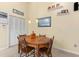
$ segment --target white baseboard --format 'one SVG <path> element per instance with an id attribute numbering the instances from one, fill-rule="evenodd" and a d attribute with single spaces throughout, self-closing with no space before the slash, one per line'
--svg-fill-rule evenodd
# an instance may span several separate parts
<path id="1" fill-rule="evenodd" d="M 72 51 L 65 49 L 61 48 L 57 48 L 53 47 L 56 49 L 60 50 L 71 53 L 77 55 L 79 55 L 79 53 L 74 51 Z"/>
<path id="2" fill-rule="evenodd" d="M 10 46 L 9 47 L 17 46 L 19 44 L 15 44 Z"/>
<path id="3" fill-rule="evenodd" d="M 0 52 L 1 51 L 8 48 L 19 45 L 17 44 L 14 45 L 3 48 L 0 48 Z"/>
<path id="4" fill-rule="evenodd" d="M 6 48 L 0 48 L 0 52 L 1 51 L 8 48 L 9 47 L 4 47 Z"/>

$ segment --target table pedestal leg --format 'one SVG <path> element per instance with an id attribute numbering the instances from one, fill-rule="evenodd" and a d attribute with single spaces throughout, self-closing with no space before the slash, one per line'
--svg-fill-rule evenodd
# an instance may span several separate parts
<path id="1" fill-rule="evenodd" d="M 35 52 L 35 56 L 38 57 L 40 56 L 39 51 L 38 45 L 37 47 L 36 45 Z"/>

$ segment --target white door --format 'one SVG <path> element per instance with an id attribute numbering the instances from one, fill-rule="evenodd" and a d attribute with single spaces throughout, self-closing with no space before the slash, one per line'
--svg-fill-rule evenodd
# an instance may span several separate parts
<path id="1" fill-rule="evenodd" d="M 26 34 L 25 27 L 26 27 L 25 24 L 25 20 L 22 18 L 17 17 L 13 16 L 9 16 L 9 24 L 10 22 L 9 26 L 10 34 L 9 32 L 10 36 L 10 46 L 16 45 L 18 42 L 17 36 L 21 34 Z"/>

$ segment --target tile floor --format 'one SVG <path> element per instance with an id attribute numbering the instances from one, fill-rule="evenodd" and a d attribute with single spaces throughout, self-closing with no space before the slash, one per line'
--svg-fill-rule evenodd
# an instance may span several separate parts
<path id="1" fill-rule="evenodd" d="M 19 57 L 19 55 L 17 51 L 18 51 L 17 48 L 17 46 L 13 46 L 13 47 L 8 48 L 0 51 L 0 57 Z M 79 55 L 77 55 L 70 53 L 60 50 L 59 50 L 55 48 L 53 48 L 52 53 L 53 57 L 79 57 Z"/>

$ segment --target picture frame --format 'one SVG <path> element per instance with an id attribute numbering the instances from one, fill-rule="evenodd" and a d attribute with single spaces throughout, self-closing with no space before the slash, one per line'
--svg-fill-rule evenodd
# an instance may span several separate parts
<path id="1" fill-rule="evenodd" d="M 51 27 L 51 16 L 48 17 L 38 18 L 38 27 Z"/>

